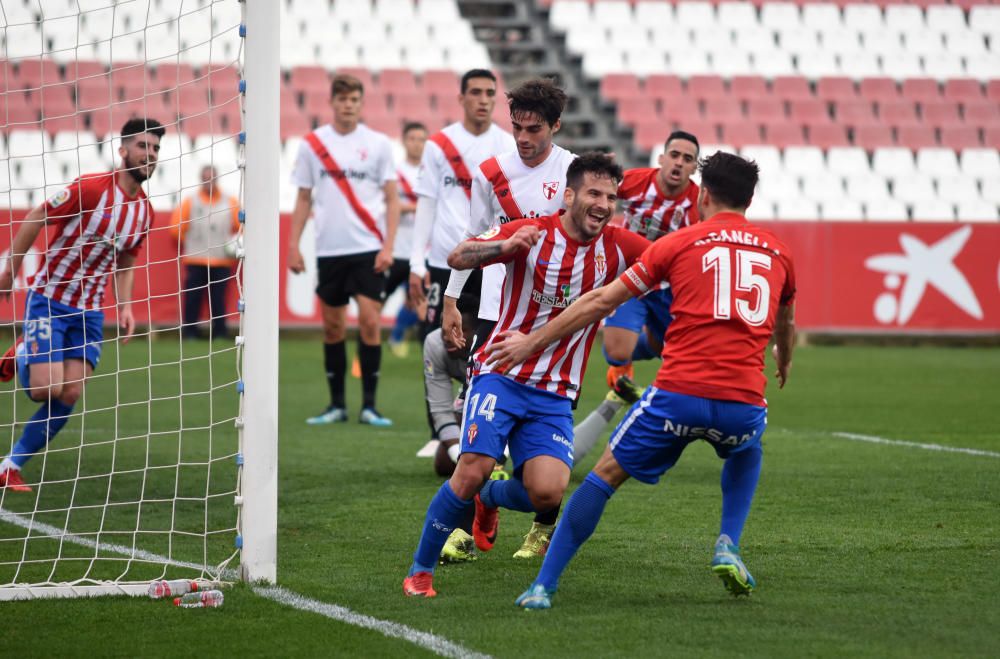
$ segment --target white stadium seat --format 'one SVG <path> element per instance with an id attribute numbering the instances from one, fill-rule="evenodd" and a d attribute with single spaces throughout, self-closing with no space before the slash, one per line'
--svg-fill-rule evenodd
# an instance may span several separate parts
<path id="1" fill-rule="evenodd" d="M 865 204 L 865 215 L 867 220 L 872 221 L 906 221 L 908 217 L 906 206 L 901 202 L 892 198 L 884 197 L 880 199 L 871 201 Z"/>
<path id="2" fill-rule="evenodd" d="M 608 38 L 607 30 L 604 26 L 596 24 L 590 24 L 576 28 L 566 34 L 566 44 L 570 51 L 576 53 L 582 53 L 586 51 L 593 50 L 597 47 L 608 48 L 607 42 Z"/>
<path id="3" fill-rule="evenodd" d="M 599 79 L 608 74 L 626 71 L 623 55 L 620 51 L 609 49 L 605 46 L 597 46 L 583 53 L 582 67 L 585 74 L 589 77 Z"/>
<path id="4" fill-rule="evenodd" d="M 839 26 L 829 26 L 831 27 L 819 29 L 818 36 L 823 52 L 832 55 L 843 53 L 853 53 L 861 51 L 861 38 L 862 32 L 856 29 Z M 887 42 L 891 43 L 891 39 L 886 38 Z"/>
<path id="5" fill-rule="evenodd" d="M 1000 205 L 1000 185 L 996 185 L 996 181 L 983 181 L 982 184 L 981 197 L 985 200 L 996 205 Z"/>
<path id="6" fill-rule="evenodd" d="M 873 30 L 863 30 L 859 32 L 864 52 L 879 55 L 893 55 L 905 52 L 905 47 L 900 33 L 896 32 L 889 32 Z"/>
<path id="7" fill-rule="evenodd" d="M 826 167 L 823 151 L 817 147 L 811 146 L 792 146 L 784 149 L 783 161 L 785 170 L 800 177 L 825 171 Z"/>
<path id="8" fill-rule="evenodd" d="M 831 29 L 843 26 L 843 22 L 841 12 L 835 3 L 827 3 L 810 3 L 803 6 L 801 12 L 801 18 L 803 26 L 816 30 Z"/>
<path id="9" fill-rule="evenodd" d="M 919 7 L 913 5 L 895 4 L 890 4 L 886 6 L 884 16 L 886 25 L 889 30 L 904 31 L 920 30 L 927 27 L 923 10 Z"/>
<path id="10" fill-rule="evenodd" d="M 905 52 L 901 52 L 893 55 L 884 55 L 881 57 L 882 67 L 882 75 L 900 80 L 908 78 L 923 77 L 925 73 L 921 57 L 913 53 Z"/>
<path id="11" fill-rule="evenodd" d="M 675 11 L 677 24 L 693 29 L 698 28 L 703 28 L 714 25 L 716 21 L 716 14 L 712 3 L 699 0 L 678 3 Z"/>
<path id="12" fill-rule="evenodd" d="M 609 30 L 608 43 L 623 50 L 631 48 L 650 47 L 650 31 L 646 26 L 638 24 L 628 24 L 624 25 L 612 25 Z"/>
<path id="13" fill-rule="evenodd" d="M 756 193 L 760 198 L 777 201 L 785 197 L 801 197 L 798 177 L 783 170 L 776 170 L 772 172 L 761 170 L 760 179 Z"/>
<path id="14" fill-rule="evenodd" d="M 859 30 L 864 29 L 885 29 L 886 25 L 882 11 L 877 5 L 871 4 L 862 4 L 853 3 L 845 5 L 843 12 L 843 22 L 846 27 Z"/>
<path id="15" fill-rule="evenodd" d="M 993 34 L 1000 33 L 1000 6 L 983 4 L 974 6 L 969 10 L 968 25 L 972 31 L 982 34 Z"/>
<path id="16" fill-rule="evenodd" d="M 934 176 L 936 181 L 937 195 L 940 199 L 953 203 L 958 203 L 967 199 L 975 199 L 980 198 L 980 191 L 976 179 L 959 174 L 944 176 Z"/>
<path id="17" fill-rule="evenodd" d="M 767 145 L 751 145 L 743 148 L 740 152 L 741 156 L 755 161 L 759 167 L 762 177 L 783 170 L 782 166 L 780 150 L 773 146 Z"/>
<path id="18" fill-rule="evenodd" d="M 827 151 L 827 171 L 841 176 L 869 174 L 871 170 L 867 154 L 864 149 L 857 147 L 833 147 Z"/>
<path id="19" fill-rule="evenodd" d="M 954 150 L 940 147 L 919 148 L 916 157 L 916 167 L 919 172 L 936 177 L 941 177 L 958 175 L 960 171 L 958 160 Z"/>
<path id="20" fill-rule="evenodd" d="M 892 184 L 892 194 L 893 198 L 908 204 L 933 200 L 937 198 L 932 178 L 926 174 L 917 173 L 893 179 Z"/>
<path id="21" fill-rule="evenodd" d="M 761 6 L 760 15 L 761 24 L 773 30 L 798 29 L 802 26 L 801 14 L 797 5 L 791 2 L 766 2 Z"/>
<path id="22" fill-rule="evenodd" d="M 750 53 L 774 51 L 777 47 L 775 36 L 772 31 L 751 23 L 740 29 L 734 31 L 734 46 L 740 50 Z M 721 5 L 721 7 L 734 6 L 730 3 Z"/>
<path id="23" fill-rule="evenodd" d="M 957 210 L 957 219 L 964 222 L 969 221 L 978 221 L 995 222 L 1000 220 L 1000 216 L 996 202 L 991 202 L 981 199 L 960 201 Z"/>
<path id="24" fill-rule="evenodd" d="M 864 219 L 864 213 L 862 205 L 859 201 L 852 199 L 841 197 L 842 198 L 825 201 L 820 204 L 820 215 L 821 219 L 829 221 L 855 221 Z"/>
<path id="25" fill-rule="evenodd" d="M 814 201 L 821 202 L 831 201 L 839 199 L 844 196 L 844 187 L 841 177 L 825 172 L 821 172 L 808 174 L 803 176 L 801 181 L 803 197 Z"/>
<path id="26" fill-rule="evenodd" d="M 444 24 L 463 21 L 460 14 L 457 4 L 454 0 L 421 0 L 417 5 L 417 15 L 427 22 L 434 24 Z"/>
<path id="27" fill-rule="evenodd" d="M 1000 178 L 1000 155 L 995 149 L 985 148 L 971 148 L 962 150 L 960 157 L 961 170 L 963 175 L 979 179 L 994 178 Z"/>
<path id="28" fill-rule="evenodd" d="M 946 222 L 955 220 L 955 208 L 951 202 L 940 199 L 932 199 L 919 202 L 913 204 L 911 214 L 914 221 Z"/>
<path id="29" fill-rule="evenodd" d="M 591 17 L 590 6 L 586 0 L 556 0 L 552 5 L 550 12 L 550 23 L 556 28 L 562 31 L 567 31 L 572 28 L 590 23 Z"/>
<path id="30" fill-rule="evenodd" d="M 760 53 L 755 56 L 754 61 L 757 74 L 769 78 L 786 75 L 794 74 L 796 70 L 791 54 L 781 51 L 774 51 L 770 53 Z"/>
<path id="31" fill-rule="evenodd" d="M 752 62 L 750 53 L 738 50 L 731 50 L 728 52 L 713 52 L 711 58 L 711 68 L 712 72 L 726 78 L 739 75 L 748 75 L 757 74 L 758 70 Z"/>
<path id="32" fill-rule="evenodd" d="M 598 24 L 610 26 L 629 25 L 633 24 L 633 15 L 631 5 L 626 2 L 598 2 L 593 5 L 592 12 L 593 21 Z"/>
<path id="33" fill-rule="evenodd" d="M 840 68 L 842 72 L 847 73 L 852 77 L 857 79 L 869 77 L 875 77 L 882 74 L 882 66 L 878 56 L 874 53 L 860 52 L 840 54 Z"/>
<path id="34" fill-rule="evenodd" d="M 844 177 L 847 197 L 867 204 L 867 203 L 889 198 L 889 192 L 885 180 L 882 176 L 875 174 L 869 175 L 852 175 Z"/>
<path id="35" fill-rule="evenodd" d="M 776 218 L 780 220 L 816 220 L 820 219 L 819 208 L 817 202 L 803 198 L 794 198 L 778 199 L 776 206 Z"/>
<path id="36" fill-rule="evenodd" d="M 925 17 L 927 26 L 943 32 L 957 32 L 967 30 L 968 26 L 964 12 L 961 7 L 951 4 L 933 4 L 926 8 Z"/>
<path id="37" fill-rule="evenodd" d="M 669 72 L 682 77 L 707 73 L 711 70 L 706 51 L 687 51 L 683 52 L 671 51 L 669 55 L 670 64 L 669 68 Z"/>
<path id="38" fill-rule="evenodd" d="M 961 78 L 966 76 L 966 69 L 964 63 L 964 59 L 958 52 L 942 52 L 932 56 L 929 55 L 924 57 L 924 72 L 927 77 L 931 77 L 940 80 L 946 80 L 950 78 Z"/>
<path id="39" fill-rule="evenodd" d="M 996 50 L 997 46 L 994 44 L 994 50 L 990 55 L 970 56 L 965 58 L 966 70 L 966 75 L 969 77 L 984 80 L 995 79 L 1000 68 L 1000 51 Z M 994 38 L 995 42 L 1000 39 L 1000 33 Z"/>
<path id="40" fill-rule="evenodd" d="M 758 22 L 756 11 L 752 3 L 746 2 L 729 2 L 718 4 L 716 25 L 725 29 L 738 31 L 745 28 L 752 26 Z"/>
<path id="41" fill-rule="evenodd" d="M 812 79 L 828 76 L 835 76 L 840 74 L 839 66 L 835 54 L 832 52 L 824 50 L 820 50 L 810 53 L 805 53 L 799 56 L 796 67 L 799 74 L 805 77 Z M 845 74 L 850 75 L 849 71 Z"/>
<path id="42" fill-rule="evenodd" d="M 332 8 L 333 17 L 339 21 L 356 19 L 361 20 L 372 20 L 372 6 L 370 2 L 359 1 L 355 0 L 339 0 L 333 3 Z M 314 9 L 321 3 L 309 3 Z M 317 18 L 315 14 L 312 15 L 313 21 Z"/>
<path id="43" fill-rule="evenodd" d="M 780 48 L 790 54 L 799 56 L 816 51 L 820 46 L 818 32 L 814 29 L 810 28 L 808 29 L 785 29 L 777 32 L 777 41 Z M 815 5 L 807 5 L 811 7 Z"/>
<path id="44" fill-rule="evenodd" d="M 873 171 L 885 177 L 899 177 L 915 172 L 914 156 L 910 149 L 903 147 L 885 147 L 874 150 L 872 161 L 872 167 Z"/>
<path id="45" fill-rule="evenodd" d="M 761 198 L 759 200 L 755 195 L 751 204 L 746 211 L 745 215 L 750 221 L 761 220 L 767 221 L 775 219 L 775 211 L 773 203 L 769 200 Z"/>
<path id="46" fill-rule="evenodd" d="M 637 47 L 635 48 L 628 48 L 623 51 L 624 63 L 624 70 L 632 73 L 638 76 L 643 77 L 652 74 L 662 73 L 665 69 L 666 65 L 666 59 L 663 53 L 647 47 Z"/>
<path id="47" fill-rule="evenodd" d="M 668 25 L 676 22 L 676 20 L 672 4 L 664 2 L 640 2 L 635 4 L 634 13 L 635 22 L 647 26 Z"/>
<path id="48" fill-rule="evenodd" d="M 386 23 L 394 22 L 400 23 L 412 20 L 416 17 L 416 12 L 413 0 L 376 0 L 374 7 L 374 16 L 379 22 Z"/>

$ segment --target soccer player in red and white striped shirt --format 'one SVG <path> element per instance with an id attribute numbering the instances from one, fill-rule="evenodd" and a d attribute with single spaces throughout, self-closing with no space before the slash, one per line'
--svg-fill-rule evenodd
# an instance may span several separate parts
<path id="1" fill-rule="evenodd" d="M 0 465 L 0 486 L 17 491 L 30 491 L 20 474 L 21 467 L 65 425 L 86 381 L 98 364 L 102 345 L 104 292 L 112 272 L 120 333 L 126 344 L 135 326 L 131 303 L 136 258 L 152 224 L 153 210 L 141 186 L 154 172 L 165 128 L 153 119 L 131 119 L 122 127 L 120 148 L 121 166 L 112 172 L 84 175 L 27 214 L 13 240 L 9 265 L 0 274 L 0 296 L 10 298 L 14 280 L 26 253 L 47 224 L 59 227 L 55 239 L 45 250 L 44 261 L 31 282 L 25 310 L 23 336 L 0 360 L 0 380 L 9 381 L 17 372 L 29 398 L 43 404 L 25 426 L 20 439 Z"/>
<path id="2" fill-rule="evenodd" d="M 551 345 L 529 361 L 515 368 L 485 363 L 483 355 L 509 331 L 532 331 L 559 317 L 579 296 L 616 280 L 650 243 L 633 232 L 607 225 L 614 213 L 622 169 L 604 154 L 587 153 L 574 160 L 566 173 L 565 210 L 545 217 L 515 220 L 459 244 L 449 257 L 449 266 L 464 269 L 498 263 L 507 265 L 499 323 L 475 357 L 472 382 L 467 393 L 461 440 L 462 452 L 454 474 L 431 501 L 412 567 L 402 587 L 408 596 L 435 596 L 432 581 L 434 568 L 446 539 L 475 501 L 476 517 L 473 529 L 477 547 L 492 546 L 497 533 L 497 506 L 520 511 L 547 511 L 559 505 L 573 465 L 572 401 L 577 397 L 598 325 L 592 324 Z M 511 480 L 486 480 L 509 444 L 514 476 Z"/>

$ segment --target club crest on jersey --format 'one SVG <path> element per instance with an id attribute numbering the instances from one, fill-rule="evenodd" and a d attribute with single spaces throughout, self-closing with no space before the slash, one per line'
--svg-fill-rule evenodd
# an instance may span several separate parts
<path id="1" fill-rule="evenodd" d="M 542 190 L 543 194 L 547 200 L 553 199 L 557 192 L 559 187 L 559 182 L 542 182 Z"/>
<path id="2" fill-rule="evenodd" d="M 364 148 L 359 148 L 357 152 L 359 159 L 363 162 L 367 160 L 368 156 L 368 150 Z"/>
<path id="3" fill-rule="evenodd" d="M 606 273 L 607 268 L 606 257 L 604 253 L 597 253 L 594 258 L 595 266 L 595 270 L 597 275 L 603 277 Z"/>
<path id="4" fill-rule="evenodd" d="M 500 234 L 500 226 L 494 226 L 481 234 L 476 238 L 483 240 L 488 240 Z"/>
<path id="5" fill-rule="evenodd" d="M 476 423 L 471 423 L 468 428 L 467 433 L 468 442 L 470 446 L 473 444 L 476 437 L 478 433 L 478 427 Z"/>
<path id="6" fill-rule="evenodd" d="M 71 193 L 69 188 L 65 188 L 53 194 L 47 201 L 49 205 L 53 207 L 58 207 L 65 203 L 70 199 Z"/>

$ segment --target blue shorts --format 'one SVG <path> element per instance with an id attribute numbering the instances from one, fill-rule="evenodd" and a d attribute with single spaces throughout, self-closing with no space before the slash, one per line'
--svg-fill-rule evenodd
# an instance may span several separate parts
<path id="1" fill-rule="evenodd" d="M 60 303 L 37 293 L 31 292 L 27 298 L 23 326 L 24 355 L 26 364 L 60 362 L 69 359 L 85 359 L 96 370 L 101 356 L 104 314 L 100 311 L 81 309 Z"/>
<path id="2" fill-rule="evenodd" d="M 676 463 L 686 446 L 701 438 L 711 444 L 721 459 L 759 444 L 767 423 L 767 408 L 743 403 L 702 398 L 667 391 L 650 386 L 639 401 L 633 405 L 611 435 L 610 447 L 616 460 L 630 476 L 642 482 L 653 484 Z"/>
<path id="3" fill-rule="evenodd" d="M 605 326 L 625 329 L 637 333 L 641 333 L 645 325 L 661 342 L 672 319 L 670 309 L 672 302 L 672 293 L 669 288 L 651 291 L 643 297 L 630 299 L 618 307 L 605 321 Z"/>
<path id="4" fill-rule="evenodd" d="M 505 448 L 508 444 L 515 474 L 518 475 L 524 463 L 533 458 L 544 455 L 558 458 L 572 468 L 573 464 L 573 420 L 571 402 L 568 398 L 516 382 L 502 375 L 490 373 L 474 377 L 467 392 L 461 436 L 461 452 L 484 454 L 499 460 L 503 457 Z"/>

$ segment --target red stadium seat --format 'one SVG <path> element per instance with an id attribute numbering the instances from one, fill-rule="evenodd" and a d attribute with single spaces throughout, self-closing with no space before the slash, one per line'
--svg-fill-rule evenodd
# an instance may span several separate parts
<path id="1" fill-rule="evenodd" d="M 182 118 L 202 114 L 208 111 L 209 107 L 208 89 L 200 85 L 188 85 L 176 90 L 172 96 L 174 100 L 173 103 Z M 283 112 L 286 107 L 282 107 Z"/>
<path id="2" fill-rule="evenodd" d="M 174 63 L 161 63 L 156 68 L 156 83 L 159 88 L 170 90 L 182 85 L 189 84 L 195 81 L 195 73 L 193 68 L 190 64 Z"/>
<path id="3" fill-rule="evenodd" d="M 709 98 L 704 101 L 703 118 L 719 124 L 726 123 L 733 123 L 742 120 L 744 117 L 742 109 L 737 99 L 729 97 L 722 98 Z"/>
<path id="4" fill-rule="evenodd" d="M 84 115 L 80 114 L 74 114 L 70 115 L 60 116 L 49 118 L 45 118 L 42 123 L 43 128 L 48 134 L 53 135 L 60 132 L 78 132 L 86 130 L 85 119 Z"/>
<path id="5" fill-rule="evenodd" d="M 893 101 L 886 101 L 879 104 L 879 117 L 881 121 L 892 126 L 907 126 L 918 125 L 920 121 L 917 115 L 915 104 L 909 100 L 897 100 Z"/>
<path id="6" fill-rule="evenodd" d="M 316 118 L 322 123 L 326 123 L 329 119 L 332 113 L 330 105 L 329 93 L 322 94 L 318 93 L 306 94 L 303 97 L 303 106 L 302 110 L 307 116 Z M 371 108 L 370 99 L 366 96 L 363 107 L 366 114 Z M 378 113 L 378 107 L 373 111 Z"/>
<path id="7" fill-rule="evenodd" d="M 832 123 L 824 125 L 812 125 L 807 128 L 809 141 L 810 144 L 825 150 L 835 147 L 849 146 L 850 142 L 845 125 Z"/>
<path id="8" fill-rule="evenodd" d="M 353 76 L 361 82 L 366 95 L 372 90 L 378 87 L 373 78 L 371 72 L 367 69 L 359 67 L 342 67 L 333 72 L 336 74 L 341 74 Z"/>
<path id="9" fill-rule="evenodd" d="M 766 124 L 764 128 L 765 143 L 778 148 L 783 149 L 789 146 L 793 146 L 802 145 L 806 143 L 803 127 L 798 124 L 785 121 L 785 122 Z"/>
<path id="10" fill-rule="evenodd" d="M 911 78 L 903 81 L 901 91 L 903 98 L 919 103 L 941 100 L 941 91 L 937 80 L 929 78 Z"/>
<path id="11" fill-rule="evenodd" d="M 736 123 L 722 124 L 720 136 L 722 143 L 730 145 L 736 148 L 741 148 L 748 145 L 757 145 L 762 143 L 761 132 L 761 127 L 759 123 L 752 121 L 741 121 Z"/>
<path id="12" fill-rule="evenodd" d="M 714 75 L 693 75 L 688 79 L 686 87 L 686 93 L 695 98 L 705 100 L 712 99 L 727 98 L 727 93 L 724 81 L 720 76 Z"/>
<path id="13" fill-rule="evenodd" d="M 646 94 L 653 98 L 660 99 L 673 100 L 683 95 L 683 87 L 679 78 L 675 75 L 663 74 L 654 74 L 647 77 L 644 84 L 644 90 Z"/>
<path id="14" fill-rule="evenodd" d="M 113 94 L 110 88 L 106 86 L 104 87 L 85 87 L 77 89 L 77 106 L 80 111 L 88 111 L 102 108 L 106 108 L 119 101 L 117 94 Z"/>
<path id="15" fill-rule="evenodd" d="M 678 122 L 699 119 L 701 115 L 700 109 L 696 99 L 683 95 L 660 100 L 660 116 L 670 121 Z"/>
<path id="16" fill-rule="evenodd" d="M 428 70 L 423 73 L 421 80 L 421 87 L 423 91 L 437 97 L 454 97 L 460 93 L 461 89 L 460 77 L 454 72 L 450 70 Z"/>
<path id="17" fill-rule="evenodd" d="M 963 106 L 963 112 L 964 122 L 970 126 L 983 127 L 1000 125 L 1000 106 L 997 102 L 985 100 L 965 102 Z"/>
<path id="18" fill-rule="evenodd" d="M 605 75 L 600 82 L 600 94 L 605 99 L 613 101 L 618 101 L 624 99 L 634 99 L 642 96 L 642 90 L 638 77 L 632 74 L 624 73 L 613 74 Z"/>
<path id="19" fill-rule="evenodd" d="M 789 116 L 792 121 L 808 126 L 823 125 L 832 123 L 827 106 L 825 102 L 815 98 L 803 98 L 790 101 L 789 106 Z"/>
<path id="20" fill-rule="evenodd" d="M 385 134 L 394 139 L 400 139 L 402 130 L 402 120 L 397 115 L 380 115 L 369 118 L 366 117 L 366 125 L 372 129 Z"/>
<path id="21" fill-rule="evenodd" d="M 900 96 L 897 84 L 893 79 L 885 77 L 875 77 L 862 79 L 859 85 L 859 91 L 861 96 L 874 102 L 880 103 L 890 101 L 898 100 Z"/>
<path id="22" fill-rule="evenodd" d="M 897 141 L 900 146 L 904 146 L 914 150 L 922 148 L 933 147 L 938 146 L 934 128 L 928 125 L 905 125 L 896 127 Z"/>
<path id="23" fill-rule="evenodd" d="M 865 125 L 870 125 L 877 122 L 873 105 L 869 100 L 863 99 L 855 98 L 850 100 L 835 102 L 834 108 L 837 122 L 851 127 Z"/>
<path id="24" fill-rule="evenodd" d="M 300 113 L 283 114 L 280 118 L 280 139 L 283 141 L 291 137 L 301 137 L 313 129 L 312 124 L 308 117 Z M 198 133 L 192 133 L 187 130 L 189 120 L 184 122 L 183 129 L 190 135 L 202 134 L 207 131 L 202 131 Z"/>
<path id="25" fill-rule="evenodd" d="M 734 76 L 730 81 L 730 96 L 745 101 L 766 97 L 770 92 L 766 81 L 762 76 L 746 75 Z"/>
<path id="26" fill-rule="evenodd" d="M 153 70 L 147 67 L 145 63 L 139 62 L 133 62 L 131 63 L 116 63 L 109 73 L 112 86 L 117 89 L 128 87 L 134 88 L 143 87 L 150 90 L 161 88 L 154 81 Z"/>
<path id="27" fill-rule="evenodd" d="M 786 116 L 785 101 L 774 96 L 762 96 L 764 97 L 751 98 L 747 100 L 747 119 L 751 121 L 762 123 L 778 120 Z"/>
<path id="28" fill-rule="evenodd" d="M 433 113 L 429 96 L 422 92 L 411 92 L 409 93 L 397 93 L 392 96 L 392 105 L 393 111 L 396 115 L 413 120 L 422 120 L 425 118 L 430 117 Z"/>
<path id="29" fill-rule="evenodd" d="M 921 105 L 921 113 L 923 122 L 929 124 L 934 127 L 940 127 L 948 125 L 957 125 L 961 123 L 958 103 L 953 101 L 937 100 L 939 101 L 925 102 Z"/>
<path id="30" fill-rule="evenodd" d="M 895 146 L 896 144 L 890 127 L 885 124 L 878 123 L 876 124 L 858 126 L 853 129 L 853 142 L 855 146 L 871 151 L 878 148 Z"/>
<path id="31" fill-rule="evenodd" d="M 668 123 L 661 123 L 660 146 L 671 130 L 682 130 L 690 133 L 696 136 L 701 144 L 715 144 L 719 142 L 719 132 L 717 124 L 714 122 L 692 117 L 675 122 L 671 125 Z"/>
<path id="32" fill-rule="evenodd" d="M 389 94 L 416 92 L 417 90 L 416 80 L 412 71 L 408 69 L 383 69 L 379 76 L 379 86 L 382 91 Z"/>
<path id="33" fill-rule="evenodd" d="M 646 97 L 635 99 L 628 103 L 619 103 L 616 109 L 616 114 L 618 122 L 625 125 L 634 126 L 648 119 L 656 118 L 658 114 L 657 103 L 653 98 Z"/>
<path id="34" fill-rule="evenodd" d="M 956 151 L 968 148 L 978 148 L 981 146 L 980 133 L 978 128 L 971 126 L 945 126 L 941 128 L 941 145 L 950 148 L 955 149 Z"/>
<path id="35" fill-rule="evenodd" d="M 946 81 L 944 86 L 943 95 L 945 99 L 958 102 L 963 104 L 974 101 L 980 101 L 985 99 L 981 83 L 975 79 L 957 79 L 959 78 Z"/>
<path id="36" fill-rule="evenodd" d="M 58 64 L 52 59 L 26 59 L 18 61 L 16 78 L 19 84 L 10 87 L 10 89 L 30 89 L 37 88 L 44 84 L 53 84 L 61 81 L 61 77 Z"/>
<path id="37" fill-rule="evenodd" d="M 1000 102 L 1000 79 L 993 79 L 988 81 L 986 87 L 986 98 L 995 102 Z"/>
<path id="38" fill-rule="evenodd" d="M 983 145 L 988 148 L 1000 149 L 1000 126 L 995 126 L 984 129 L 983 134 Z"/>
<path id="39" fill-rule="evenodd" d="M 46 85 L 31 95 L 36 98 L 45 117 L 52 117 L 68 115 L 75 113 L 76 108 L 74 99 L 76 90 L 74 83 L 59 83 L 61 84 Z"/>
<path id="40" fill-rule="evenodd" d="M 300 66 L 292 69 L 289 80 L 290 88 L 296 91 L 312 93 L 313 92 L 320 92 L 329 96 L 330 90 L 330 77 L 328 72 L 325 68 L 318 66 Z"/>
<path id="41" fill-rule="evenodd" d="M 799 76 L 776 76 L 772 83 L 772 93 L 778 97 L 788 101 L 808 99 L 814 98 L 807 79 Z"/>
<path id="42" fill-rule="evenodd" d="M 213 97 L 217 101 L 230 99 L 239 95 L 239 71 L 234 67 L 220 67 L 209 71 L 203 71 L 202 73 L 207 76 L 207 82 Z"/>
<path id="43" fill-rule="evenodd" d="M 816 96 L 822 100 L 834 103 L 838 103 L 856 99 L 858 95 L 857 87 L 851 78 L 844 76 L 821 77 L 816 83 Z"/>
<path id="44" fill-rule="evenodd" d="M 10 126 L 21 124 L 32 124 L 39 121 L 39 110 L 25 99 L 23 93 L 10 92 L 6 95 L 8 104 L 4 112 L 0 113 L 0 129 L 7 131 Z M 20 128 L 37 129 L 36 125 L 29 125 Z"/>
<path id="45" fill-rule="evenodd" d="M 106 75 L 107 68 L 103 62 L 93 61 L 81 60 L 67 62 L 64 75 L 65 80 L 73 81 Z"/>

